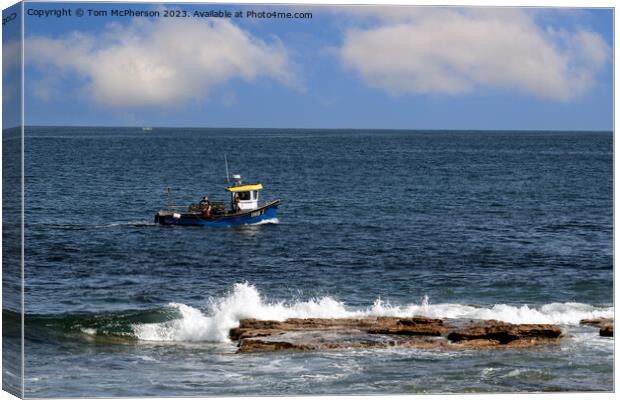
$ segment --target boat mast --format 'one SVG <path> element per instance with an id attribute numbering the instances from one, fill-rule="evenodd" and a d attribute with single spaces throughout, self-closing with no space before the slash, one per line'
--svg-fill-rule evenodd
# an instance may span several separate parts
<path id="1" fill-rule="evenodd" d="M 172 197 L 172 193 L 170 187 L 168 187 L 167 190 L 167 202 L 168 210 L 170 211 L 172 208 L 173 204 Z"/>
<path id="2" fill-rule="evenodd" d="M 229 172 L 227 158 L 226 154 L 224 155 L 225 163 L 226 175 L 227 183 L 230 183 L 229 174 Z"/>

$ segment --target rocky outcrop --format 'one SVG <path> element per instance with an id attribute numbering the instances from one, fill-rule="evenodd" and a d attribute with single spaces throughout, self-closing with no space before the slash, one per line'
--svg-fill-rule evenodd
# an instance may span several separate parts
<path id="1" fill-rule="evenodd" d="M 614 320 L 611 318 L 597 318 L 595 319 L 585 319 L 580 321 L 580 325 L 587 325 L 597 327 L 599 328 L 599 335 L 607 337 L 613 337 L 614 325 Z"/>
<path id="2" fill-rule="evenodd" d="M 255 337 L 279 335 L 286 332 L 305 331 L 343 331 L 349 329 L 362 329 L 370 327 L 375 323 L 375 319 L 330 319 L 314 318 L 302 319 L 292 318 L 284 321 L 245 319 L 240 321 L 239 327 L 231 329 L 229 335 L 232 340 L 237 340 Z"/>
<path id="3" fill-rule="evenodd" d="M 492 320 L 484 321 L 456 321 L 446 322 L 440 319 L 421 317 L 402 318 L 394 317 L 379 317 L 358 319 L 323 319 L 319 318 L 299 319 L 288 319 L 284 321 L 267 321 L 252 319 L 241 320 L 238 328 L 231 329 L 230 338 L 238 342 L 238 352 L 299 351 L 305 351 L 350 348 L 375 348 L 402 347 L 442 349 L 516 347 L 523 347 L 543 344 L 556 343 L 562 335 L 561 329 L 555 325 L 541 324 L 511 324 Z"/>
<path id="4" fill-rule="evenodd" d="M 232 340 L 237 340 L 255 337 L 279 335 L 286 332 L 305 331 L 338 331 L 342 332 L 353 330 L 365 332 L 369 334 L 386 334 L 432 336 L 441 336 L 447 332 L 447 327 L 442 320 L 423 317 L 402 318 L 392 317 L 380 317 L 376 318 L 352 319 L 329 319 L 315 318 L 301 319 L 293 318 L 282 321 L 247 319 L 241 320 L 239 327 L 231 329 L 229 335 Z"/>

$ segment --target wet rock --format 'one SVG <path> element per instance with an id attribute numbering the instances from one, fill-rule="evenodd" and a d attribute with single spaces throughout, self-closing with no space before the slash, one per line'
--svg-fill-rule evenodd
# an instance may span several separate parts
<path id="1" fill-rule="evenodd" d="M 288 351 L 304 351 L 315 350 L 317 349 L 307 345 L 287 342 L 285 341 L 275 341 L 253 340 L 249 340 L 241 340 L 239 344 L 238 353 L 261 352 Z"/>
<path id="2" fill-rule="evenodd" d="M 597 327 L 599 328 L 599 335 L 607 337 L 613 337 L 613 333 L 614 329 L 613 324 L 614 321 L 613 318 L 597 318 L 595 319 L 585 319 L 580 321 L 580 325 L 587 325 Z"/>
<path id="3" fill-rule="evenodd" d="M 562 334 L 561 329 L 555 325 L 545 324 L 513 324 L 491 320 L 486 321 L 477 322 L 465 328 L 450 332 L 447 337 L 451 342 L 458 342 L 476 340 L 483 340 L 494 341 L 501 345 L 505 345 L 515 341 L 519 340 L 525 343 L 531 343 L 559 338 Z"/>
<path id="4" fill-rule="evenodd" d="M 380 317 L 376 318 L 350 319 L 333 319 L 313 318 L 303 319 L 293 318 L 282 321 L 247 319 L 241 320 L 239 327 L 231 329 L 229 335 L 232 340 L 237 340 L 265 336 L 277 335 L 285 332 L 300 331 L 332 331 L 357 330 L 372 334 L 410 335 L 429 336 L 440 336 L 446 334 L 448 327 L 442 320 L 423 317 L 400 318 L 396 317 Z"/>
<path id="5" fill-rule="evenodd" d="M 597 318 L 595 319 L 585 319 L 580 321 L 580 325 L 587 325 L 597 327 L 599 328 L 599 335 L 607 337 L 613 337 L 614 326 L 614 322 L 613 318 Z"/>
<path id="6" fill-rule="evenodd" d="M 332 340 L 317 339 L 309 337 L 301 338 L 283 338 L 286 340 L 277 340 L 273 338 L 258 338 L 244 339 L 239 342 L 237 353 L 247 353 L 281 351 L 311 351 L 345 349 L 381 349 L 394 347 L 405 348 L 415 348 L 434 349 L 447 348 L 449 344 L 445 338 L 433 339 L 421 337 L 417 337 L 409 339 L 397 339 L 375 340 L 356 338 L 332 338 Z"/>
<path id="7" fill-rule="evenodd" d="M 275 334 L 277 330 L 282 331 L 281 326 L 282 322 L 278 321 L 250 319 L 245 319 L 240 321 L 239 327 L 231 329 L 229 332 L 229 337 L 233 340 L 238 340 L 249 337 L 268 336 Z"/>
<path id="8" fill-rule="evenodd" d="M 237 340 L 255 337 L 277 335 L 287 332 L 298 331 L 308 331 L 325 330 L 330 331 L 352 329 L 362 329 L 370 327 L 376 323 L 376 319 L 372 318 L 364 319 L 335 319 L 311 318 L 305 319 L 291 318 L 284 321 L 245 319 L 240 321 L 239 327 L 230 330 L 229 335 L 232 340 Z"/>
<path id="9" fill-rule="evenodd" d="M 598 327 L 600 328 L 604 325 L 613 324 L 613 318 L 597 318 L 593 319 L 584 319 L 580 321 L 580 325 L 586 325 Z"/>
<path id="10" fill-rule="evenodd" d="M 380 317 L 372 327 L 365 329 L 367 333 L 374 334 L 403 335 L 434 336 L 442 336 L 448 332 L 448 328 L 441 319 L 435 319 L 423 317 L 402 318 L 384 317 Z"/>
<path id="11" fill-rule="evenodd" d="M 238 341 L 238 352 L 305 351 L 336 349 L 360 349 L 397 347 L 435 349 L 476 349 L 509 347 L 514 348 L 528 347 L 543 344 L 556 343 L 562 335 L 561 329 L 555 325 L 543 324 L 511 324 L 492 320 L 484 321 L 452 321 L 448 323 L 440 319 L 421 317 L 402 318 L 396 317 L 380 317 L 356 319 L 323 319 L 319 318 L 297 319 L 288 319 L 284 321 L 264 321 L 253 319 L 241 320 L 238 328 L 230 329 L 230 339 Z"/>
<path id="12" fill-rule="evenodd" d="M 518 339 L 505 343 L 496 340 L 484 339 L 467 340 L 465 341 L 450 343 L 450 349 L 468 349 L 472 350 L 492 348 L 497 349 L 504 349 L 527 348 L 544 345 L 550 345 L 559 344 L 561 336 L 557 338 L 534 338 Z"/>
<path id="13" fill-rule="evenodd" d="M 599 330 L 599 334 L 600 336 L 609 337 L 613 337 L 614 335 L 613 330 L 614 332 L 613 322 L 612 324 L 608 324 L 601 326 Z"/>
<path id="14" fill-rule="evenodd" d="M 230 330 L 229 337 L 233 340 L 239 340 L 256 337 L 272 336 L 279 335 L 285 333 L 285 331 L 281 331 L 269 329 L 246 329 L 234 328 Z"/>

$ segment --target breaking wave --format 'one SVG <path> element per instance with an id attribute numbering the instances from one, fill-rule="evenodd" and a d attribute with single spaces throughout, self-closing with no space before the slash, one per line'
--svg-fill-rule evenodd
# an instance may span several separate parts
<path id="1" fill-rule="evenodd" d="M 227 342 L 229 329 L 236 327 L 241 319 L 248 318 L 275 320 L 284 320 L 288 318 L 357 318 L 375 316 L 399 316 L 404 317 L 418 315 L 438 318 L 461 319 L 493 319 L 513 323 L 549 323 L 567 325 L 577 325 L 581 319 L 605 317 L 613 317 L 613 307 L 597 307 L 580 303 L 552 303 L 537 307 L 498 304 L 488 308 L 457 304 L 429 304 L 426 299 L 419 304 L 411 304 L 402 306 L 390 304 L 377 299 L 372 306 L 365 309 L 353 309 L 330 297 L 295 302 L 288 304 L 284 302 L 266 302 L 255 287 L 246 283 L 234 285 L 233 289 L 228 296 L 211 301 L 207 312 L 182 304 L 172 303 L 168 306 L 177 309 L 180 318 L 168 322 L 149 324 L 138 324 L 133 327 L 135 335 L 139 340 L 158 341 L 200 341 Z"/>
<path id="2" fill-rule="evenodd" d="M 577 325 L 581 319 L 613 317 L 614 307 L 598 307 L 581 303 L 552 303 L 540 306 L 496 304 L 488 307 L 447 303 L 430 305 L 426 297 L 418 304 L 394 305 L 379 299 L 367 308 L 353 308 L 329 296 L 302 301 L 287 302 L 281 301 L 266 301 L 256 287 L 248 283 L 239 283 L 234 285 L 227 295 L 211 299 L 204 310 L 180 303 L 170 303 L 166 307 L 144 310 L 131 310 L 107 313 L 92 313 L 47 315 L 28 315 L 26 319 L 26 335 L 41 340 L 50 340 L 55 337 L 74 336 L 92 340 L 176 342 L 228 342 L 229 330 L 238 326 L 240 319 L 251 318 L 266 320 L 284 320 L 288 318 L 357 318 L 377 316 L 392 316 L 409 317 L 419 315 L 436 318 L 459 319 L 493 319 L 513 323 L 550 323 L 562 325 Z M 18 324 L 20 316 L 3 309 L 3 319 L 14 319 Z"/>

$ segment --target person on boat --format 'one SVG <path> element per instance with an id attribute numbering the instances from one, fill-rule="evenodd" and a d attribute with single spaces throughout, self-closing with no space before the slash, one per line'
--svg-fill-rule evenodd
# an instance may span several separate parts
<path id="1" fill-rule="evenodd" d="M 240 210 L 239 207 L 240 198 L 238 193 L 235 193 L 233 197 L 233 210 L 234 212 L 238 212 Z"/>
<path id="2" fill-rule="evenodd" d="M 207 196 L 204 196 L 200 203 L 200 207 L 202 211 L 202 215 L 205 217 L 210 217 L 211 215 L 212 208 L 209 200 Z"/>
<path id="3" fill-rule="evenodd" d="M 201 200 L 199 204 L 202 210 L 203 209 L 210 204 L 208 197 L 206 196 L 204 196 Z"/>

